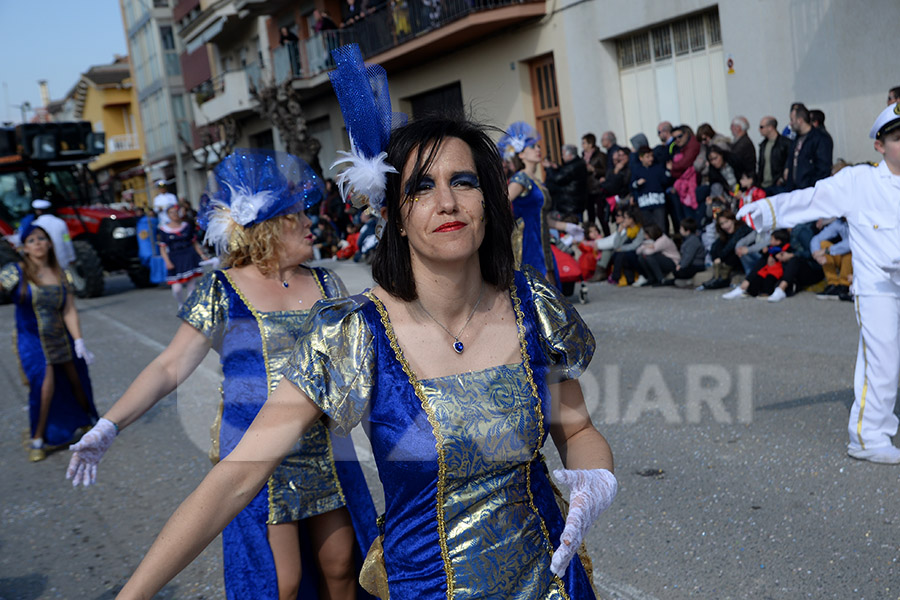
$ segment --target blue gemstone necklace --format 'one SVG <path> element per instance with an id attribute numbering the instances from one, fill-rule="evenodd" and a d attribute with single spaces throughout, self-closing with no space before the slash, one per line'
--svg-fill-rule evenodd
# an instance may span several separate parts
<path id="1" fill-rule="evenodd" d="M 464 350 L 464 345 L 459 339 L 472 319 L 482 299 L 484 290 L 484 281 L 482 281 L 480 294 L 465 323 L 458 334 L 454 335 L 450 330 L 439 321 L 424 307 L 419 299 L 416 300 L 422 311 L 445 331 L 449 335 L 455 339 L 452 345 L 453 350 L 458 354 L 462 354 Z"/>

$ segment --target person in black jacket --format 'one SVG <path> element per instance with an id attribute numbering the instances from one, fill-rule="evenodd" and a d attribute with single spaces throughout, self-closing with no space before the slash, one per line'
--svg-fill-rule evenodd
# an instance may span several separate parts
<path id="1" fill-rule="evenodd" d="M 753 144 L 748 135 L 749 123 L 745 117 L 741 116 L 737 116 L 732 120 L 731 129 L 733 140 L 730 151 L 738 173 L 745 172 L 756 172 L 756 153 Z"/>
<path id="2" fill-rule="evenodd" d="M 779 133 L 777 120 L 772 116 L 766 116 L 761 119 L 759 126 L 759 131 L 763 138 L 759 145 L 758 170 L 760 185 L 768 196 L 778 192 L 775 186 L 781 186 L 784 182 L 783 175 L 790 149 L 791 141 Z"/>
<path id="3" fill-rule="evenodd" d="M 716 229 L 719 236 L 710 248 L 710 256 L 713 260 L 713 279 L 703 284 L 702 289 L 720 289 L 730 285 L 732 270 L 737 269 L 743 271 L 740 259 L 735 252 L 735 246 L 739 240 L 753 233 L 752 229 L 742 221 L 737 220 L 733 211 L 725 209 L 719 213 L 716 220 Z"/>
<path id="4" fill-rule="evenodd" d="M 587 168 L 584 162 L 579 156 L 575 146 L 566 144 L 562 148 L 562 154 L 563 164 L 558 166 L 545 159 L 543 164 L 546 171 L 546 184 L 553 202 L 553 210 L 559 213 L 561 220 L 567 220 L 567 217 L 576 217 L 576 222 L 582 222 L 587 198 Z"/>
<path id="5" fill-rule="evenodd" d="M 802 104 L 796 104 L 791 111 L 791 129 L 797 133 L 790 150 L 787 162 L 785 178 L 788 190 L 801 189 L 814 186 L 816 182 L 831 175 L 833 152 L 833 144 L 830 138 L 820 130 L 812 127 L 809 110 Z"/>

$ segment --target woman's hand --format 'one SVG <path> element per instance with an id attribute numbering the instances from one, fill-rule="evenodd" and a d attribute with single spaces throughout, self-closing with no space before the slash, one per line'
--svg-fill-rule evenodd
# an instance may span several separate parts
<path id="1" fill-rule="evenodd" d="M 616 478 L 609 470 L 603 469 L 576 470 L 558 469 L 553 472 L 554 478 L 560 483 L 570 487 L 569 512 L 564 529 L 560 537 L 561 543 L 552 556 L 550 571 L 559 577 L 563 576 L 569 563 L 581 545 L 586 534 L 595 520 L 611 505 L 616 495 L 618 486 Z"/>
<path id="2" fill-rule="evenodd" d="M 83 339 L 79 338 L 74 340 L 74 350 L 77 357 L 84 360 L 87 365 L 93 364 L 95 360 L 94 354 L 87 349 Z"/>
<path id="3" fill-rule="evenodd" d="M 105 418 L 101 418 L 94 427 L 83 436 L 79 442 L 70 446 L 69 450 L 74 452 L 66 472 L 66 479 L 72 479 L 72 484 L 74 488 L 80 484 L 86 487 L 95 483 L 98 464 L 111 445 L 118 433 L 118 428 L 114 423 Z"/>

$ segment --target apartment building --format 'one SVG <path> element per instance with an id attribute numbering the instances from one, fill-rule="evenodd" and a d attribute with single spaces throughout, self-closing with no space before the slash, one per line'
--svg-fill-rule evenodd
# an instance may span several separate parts
<path id="1" fill-rule="evenodd" d="M 865 135 L 890 86 L 898 85 L 889 60 L 880 60 L 893 23 L 900 21 L 900 4 L 886 0 L 858 4 L 837 0 L 668 0 L 586 0 L 466 0 L 370 2 L 359 19 L 339 30 L 316 27 L 321 11 L 340 23 L 342 4 L 335 0 L 290 2 L 279 0 L 182 0 L 196 4 L 197 20 L 181 31 L 188 49 L 206 45 L 211 73 L 193 93 L 204 124 L 231 116 L 243 123 L 240 145 L 281 147 L 278 132 L 255 114 L 251 87 L 288 81 L 301 103 L 310 133 L 320 140 L 323 166 L 327 167 L 335 150 L 348 147 L 342 119 L 327 77 L 329 48 L 354 41 L 360 45 L 367 60 L 384 66 L 389 75 L 394 107 L 414 117 L 433 111 L 463 111 L 484 122 L 503 127 L 516 120 L 534 122 L 542 136 L 546 153 L 556 159 L 561 143 L 577 143 L 583 133 L 613 130 L 621 142 L 641 131 L 653 142 L 658 121 L 697 125 L 706 122 L 727 135 L 732 117 L 743 114 L 753 123 L 770 113 L 786 126 L 790 104 L 799 101 L 823 110 L 835 142 L 835 155 L 854 161 L 872 159 L 874 154 Z M 281 27 L 293 34 L 282 43 Z"/>
<path id="2" fill-rule="evenodd" d="M 148 182 L 164 180 L 172 186 L 176 194 L 195 202 L 202 188 L 190 176 L 187 165 L 190 159 L 193 117 L 182 79 L 180 58 L 182 42 L 175 31 L 172 8 L 175 0 L 119 0 L 121 8 L 144 137 L 142 162 Z"/>

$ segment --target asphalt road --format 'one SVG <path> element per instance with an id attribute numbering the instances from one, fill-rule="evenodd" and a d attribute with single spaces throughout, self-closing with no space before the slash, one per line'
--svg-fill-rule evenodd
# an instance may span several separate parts
<path id="1" fill-rule="evenodd" d="M 816 300 L 809 292 L 775 305 L 757 300 L 721 301 L 717 293 L 667 288 L 618 289 L 606 284 L 590 284 L 590 302 L 578 308 L 597 338 L 597 354 L 582 382 L 594 420 L 612 445 L 620 487 L 616 501 L 591 530 L 588 540 L 600 597 L 639 600 L 691 598 L 739 599 L 900 598 L 900 519 L 899 468 L 849 460 L 844 449 L 858 334 L 851 303 Z M 89 489 L 73 489 L 65 479 L 66 451 L 31 465 L 21 442 L 27 426 L 26 396 L 12 352 L 0 351 L 0 447 L 0 599 L 112 598 L 141 558 L 166 519 L 210 467 L 206 454 L 219 374 L 213 354 L 186 384 L 122 434 L 100 467 L 99 484 Z M 78 302 L 86 340 L 99 359 L 90 370 L 99 411 L 107 410 L 142 368 L 167 344 L 178 325 L 172 297 L 166 289 L 135 290 L 123 275 L 109 278 L 105 297 Z M 221 551 L 217 540 L 158 597 L 162 598 L 222 598 Z M 332 262 L 353 292 L 370 284 L 364 266 Z M 0 307 L 0 338 L 7 349 L 14 325 L 12 305 Z"/>

